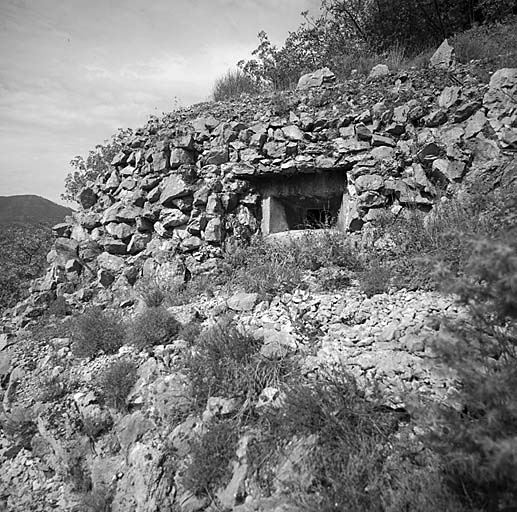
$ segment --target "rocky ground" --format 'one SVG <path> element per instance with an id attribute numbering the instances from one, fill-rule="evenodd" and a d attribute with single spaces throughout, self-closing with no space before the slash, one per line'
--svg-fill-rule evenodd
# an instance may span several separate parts
<path id="1" fill-rule="evenodd" d="M 188 385 L 182 375 L 181 355 L 186 343 L 180 339 L 171 345 L 154 347 L 151 353 L 136 353 L 132 347 L 123 347 L 117 355 L 97 357 L 93 360 L 78 362 L 70 352 L 70 337 L 46 338 L 45 333 L 27 330 L 11 341 L 11 364 L 14 368 L 4 398 L 4 408 L 13 411 L 30 410 L 37 418 L 37 430 L 29 446 L 13 451 L 13 440 L 2 439 L 3 472 L 1 476 L 4 499 L 8 510 L 71 510 L 75 502 L 65 470 L 76 456 L 88 461 L 95 484 L 116 485 L 117 491 L 113 510 L 171 510 L 175 492 L 173 482 L 165 481 L 162 467 L 164 446 L 171 443 L 178 450 L 188 451 L 185 444 L 210 416 L 233 406 L 231 398 L 212 397 L 201 417 L 191 416 L 176 425 L 173 417 L 188 399 Z M 306 290 L 278 296 L 269 302 L 259 301 L 257 294 L 238 293 L 228 298 L 218 297 L 169 308 L 178 318 L 205 317 L 205 326 L 230 313 L 238 324 L 263 341 L 261 353 L 271 359 L 294 355 L 302 361 L 302 373 L 309 376 L 336 366 L 349 370 L 361 382 L 378 381 L 383 387 L 390 407 L 405 407 L 404 399 L 410 391 L 445 397 L 454 391 L 454 376 L 436 364 L 432 348 L 433 340 L 447 334 L 446 317 L 453 319 L 465 313 L 453 298 L 434 293 L 399 291 L 367 298 L 356 286 L 334 293 L 316 293 Z M 125 357 L 130 352 L 139 363 L 138 380 L 128 397 L 131 413 L 125 414 L 102 407 L 98 402 L 92 376 L 110 360 Z M 54 376 L 66 373 L 68 381 L 78 382 L 74 392 L 49 402 L 41 402 L 39 377 L 45 371 Z M 219 496 L 225 507 L 234 507 L 245 486 L 245 460 L 233 468 L 234 480 Z M 76 429 L 87 419 L 110 426 L 109 432 L 94 440 Z M 280 390 L 270 386 L 264 390 L 256 407 L 263 407 L 278 399 Z M 190 497 L 197 504 L 191 508 L 184 503 L 182 510 L 195 510 L 203 504 Z"/>

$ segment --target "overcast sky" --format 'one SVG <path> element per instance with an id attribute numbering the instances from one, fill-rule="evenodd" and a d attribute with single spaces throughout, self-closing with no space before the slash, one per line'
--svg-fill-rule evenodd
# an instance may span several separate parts
<path id="1" fill-rule="evenodd" d="M 281 44 L 290 30 L 294 30 L 301 20 L 300 12 L 307 9 L 317 10 L 321 0 L 0 0 L 0 195 L 35 194 L 59 201 L 70 160 L 76 155 L 83 155 L 121 128 L 136 128 L 144 124 L 150 115 L 170 111 L 178 104 L 184 106 L 209 99 L 214 80 L 242 58 L 249 58 L 257 43 L 257 33 L 264 29 L 275 44 Z"/>

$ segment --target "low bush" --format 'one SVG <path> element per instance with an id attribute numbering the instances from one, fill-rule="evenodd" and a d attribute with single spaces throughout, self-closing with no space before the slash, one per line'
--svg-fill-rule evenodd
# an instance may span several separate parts
<path id="1" fill-rule="evenodd" d="M 191 383 L 194 400 L 198 407 L 204 408 L 209 397 L 214 396 L 237 397 L 245 398 L 254 392 L 250 369 L 255 358 L 258 353 L 261 343 L 247 334 L 240 331 L 229 321 L 223 321 L 202 333 L 192 350 L 192 354 L 186 358 L 186 364 L 187 374 Z"/>
<path id="2" fill-rule="evenodd" d="M 249 245 L 234 248 L 224 256 L 228 271 L 227 285 L 229 289 L 242 288 L 247 291 L 259 293 L 262 298 L 270 297 L 280 293 L 290 291 L 302 285 L 302 271 L 296 264 L 291 254 L 283 248 L 270 245 L 259 238 L 255 238 Z"/>
<path id="3" fill-rule="evenodd" d="M 37 394 L 37 398 L 43 402 L 52 402 L 56 401 L 72 392 L 76 384 L 76 383 L 70 381 L 68 375 L 61 375 L 53 376 L 46 374 L 42 374 L 37 381 L 38 387 Z"/>
<path id="4" fill-rule="evenodd" d="M 59 318 L 63 317 L 71 313 L 71 308 L 67 303 L 65 298 L 61 294 L 52 301 L 49 304 L 47 312 L 48 315 L 53 315 Z"/>
<path id="5" fill-rule="evenodd" d="M 323 267 L 330 267 L 334 266 L 352 271 L 356 271 L 362 267 L 356 251 L 351 245 L 346 235 L 335 229 L 320 229 L 305 232 L 301 239 L 294 241 L 286 247 L 286 251 L 291 254 L 295 264 L 304 269 L 313 270 L 317 270 Z"/>
<path id="6" fill-rule="evenodd" d="M 517 412 L 515 396 L 517 381 L 517 233 L 515 225 L 507 232 L 502 234 L 498 240 L 483 240 L 477 243 L 466 263 L 466 274 L 458 279 L 453 272 L 444 272 L 442 276 L 449 290 L 456 291 L 464 304 L 470 307 L 471 319 L 467 322 L 450 325 L 450 334 L 439 339 L 433 350 L 458 374 L 458 389 L 453 402 L 435 404 L 426 402 L 418 409 L 420 425 L 427 430 L 423 441 L 440 455 L 447 484 L 469 510 L 509 510 L 517 501 Z"/>
<path id="7" fill-rule="evenodd" d="M 110 414 L 105 414 L 107 415 L 96 417 L 86 417 L 82 418 L 81 430 L 89 439 L 93 441 L 103 434 L 110 431 L 113 425 L 113 419 Z"/>
<path id="8" fill-rule="evenodd" d="M 243 288 L 249 292 L 257 292 L 263 297 L 268 297 L 306 286 L 302 280 L 303 270 L 315 271 L 325 267 L 337 267 L 352 272 L 361 268 L 361 264 L 355 251 L 349 243 L 345 235 L 336 230 L 309 230 L 300 236 L 293 232 L 293 239 L 280 242 L 267 241 L 259 237 L 252 239 L 249 245 L 238 247 L 232 247 L 225 256 L 228 272 L 228 288 Z"/>
<path id="9" fill-rule="evenodd" d="M 201 333 L 202 329 L 202 322 L 194 320 L 186 324 L 181 326 L 178 333 L 178 338 L 186 341 L 188 345 L 193 346 Z"/>
<path id="10" fill-rule="evenodd" d="M 113 495 L 106 488 L 102 487 L 100 488 L 95 488 L 82 494 L 80 498 L 80 503 L 75 506 L 72 510 L 72 512 L 111 512 L 111 506 L 113 499 Z"/>
<path id="11" fill-rule="evenodd" d="M 140 350 L 148 349 L 156 345 L 162 345 L 171 343 L 177 336 L 180 328 L 180 324 L 172 314 L 168 312 L 166 308 L 161 307 L 147 307 L 130 323 L 128 331 L 128 338 L 133 345 Z"/>
<path id="12" fill-rule="evenodd" d="M 131 389 L 137 380 L 137 366 L 133 361 L 126 359 L 122 359 L 112 363 L 109 367 L 105 368 L 96 378 L 99 393 L 107 405 L 124 411 L 126 407 L 126 399 Z"/>
<path id="13" fill-rule="evenodd" d="M 92 483 L 91 474 L 84 457 L 76 450 L 69 454 L 69 458 L 66 464 L 66 469 L 70 483 L 71 483 L 74 491 L 85 495 L 90 493 L 92 489 Z"/>
<path id="14" fill-rule="evenodd" d="M 350 78 L 354 74 L 361 76 L 368 76 L 373 66 L 380 63 L 382 59 L 373 53 L 365 51 L 366 52 L 344 54 L 335 58 L 335 65 L 334 67 L 336 75 L 340 80 L 345 80 Z"/>
<path id="15" fill-rule="evenodd" d="M 273 113 L 274 114 L 279 116 L 283 116 L 288 115 L 292 107 L 288 97 L 285 93 L 279 92 L 275 92 L 272 97 L 271 101 L 271 105 Z"/>
<path id="16" fill-rule="evenodd" d="M 444 199 L 427 215 L 417 210 L 409 210 L 403 215 L 396 218 L 387 217 L 378 221 L 378 227 L 371 244 L 364 248 L 362 258 L 371 271 L 363 274 L 360 278 L 366 292 L 370 294 L 377 289 L 383 291 L 388 285 L 395 288 L 422 289 L 435 289 L 440 287 L 437 269 L 446 268 L 453 276 L 465 274 L 470 257 L 478 240 L 495 240 L 511 227 L 517 214 L 516 186 L 494 191 L 487 190 L 479 183 L 472 185 L 470 190 L 453 199 Z"/>
<path id="17" fill-rule="evenodd" d="M 369 297 L 378 294 L 387 292 L 390 288 L 391 278 L 391 272 L 389 266 L 378 260 L 373 259 L 373 260 L 369 262 L 367 270 L 362 271 L 358 276 L 359 285 L 362 291 Z"/>
<path id="18" fill-rule="evenodd" d="M 268 387 L 274 387 L 279 388 L 291 382 L 300 376 L 300 368 L 299 361 L 293 357 L 285 357 L 278 359 L 269 359 L 258 354 L 254 359 L 250 369 L 251 385 L 255 396 L 258 396 L 262 390 Z"/>
<path id="19" fill-rule="evenodd" d="M 338 368 L 323 380 L 300 383 L 287 388 L 280 409 L 270 410 L 262 422 L 258 442 L 250 443 L 250 464 L 256 474 L 272 460 L 281 461 L 283 449 L 289 452 L 292 441 L 306 439 L 304 456 L 297 463 L 311 477 L 304 486 L 292 481 L 290 495 L 300 510 L 334 512 L 345 510 L 363 511 L 380 510 L 390 511 L 407 510 L 431 511 L 436 510 L 450 511 L 463 510 L 452 497 L 444 493 L 440 475 L 435 467 L 429 466 L 430 460 L 417 465 L 401 429 L 408 417 L 405 412 L 385 407 L 375 395 L 367 399 L 357 386 L 354 379 Z"/>
<path id="20" fill-rule="evenodd" d="M 151 279 L 145 280 L 146 279 L 139 281 L 138 286 L 138 290 L 140 295 L 146 306 L 150 308 L 162 306 L 166 296 L 164 289 L 159 285 L 157 281 Z"/>
<path id="21" fill-rule="evenodd" d="M 164 289 L 165 299 L 164 303 L 170 306 L 178 306 L 190 303 L 197 300 L 202 296 L 206 296 L 210 297 L 214 295 L 214 287 L 218 284 L 211 275 L 201 274 L 203 275 L 197 275 L 188 281 L 179 285 L 167 286 Z"/>
<path id="22" fill-rule="evenodd" d="M 73 320 L 72 329 L 72 352 L 78 357 L 93 357 L 97 355 L 101 352 L 108 354 L 116 353 L 124 343 L 125 333 L 120 319 L 108 313 L 97 307 L 91 307 L 86 309 L 83 313 L 76 315 Z"/>
<path id="23" fill-rule="evenodd" d="M 253 94 L 260 92 L 260 88 L 254 80 L 240 70 L 228 70 L 225 75 L 216 80 L 213 91 L 213 96 L 215 101 L 222 101 L 237 97 L 239 97 L 242 93 Z"/>
<path id="24" fill-rule="evenodd" d="M 31 449 L 31 445 L 32 439 L 37 432 L 37 426 L 35 420 L 35 416 L 30 408 L 19 406 L 14 408 L 10 413 L 0 413 L 0 429 L 5 436 L 12 441 L 17 451 L 23 448 L 29 450 Z"/>
<path id="25" fill-rule="evenodd" d="M 230 463 L 235 454 L 238 438 L 238 429 L 234 420 L 220 420 L 209 425 L 205 433 L 192 444 L 190 454 L 190 462 L 187 467 L 182 482 L 186 488 L 197 496 L 213 496 L 214 491 L 229 480 L 231 473 Z"/>
<path id="26" fill-rule="evenodd" d="M 487 60 L 494 63 L 494 66 L 498 68 L 507 67 L 515 67 L 517 64 L 517 22 L 514 18 L 506 20 L 508 22 L 492 25 L 482 25 L 456 35 L 451 42 L 455 49 L 455 52 L 459 62 L 467 63 L 473 60 Z"/>

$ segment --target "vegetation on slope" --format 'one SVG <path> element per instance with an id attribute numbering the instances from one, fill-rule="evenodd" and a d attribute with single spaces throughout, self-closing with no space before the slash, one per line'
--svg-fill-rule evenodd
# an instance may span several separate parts
<path id="1" fill-rule="evenodd" d="M 448 202 L 425 222 L 416 214 L 378 227 L 381 236 L 398 242 L 396 253 L 382 252 L 390 269 L 381 276 L 390 278 L 376 292 L 411 282 L 415 289 L 438 288 L 455 291 L 462 302 L 470 308 L 470 320 L 449 326 L 451 335 L 441 337 L 434 349 L 439 359 L 457 371 L 461 384 L 454 402 L 436 403 L 423 398 L 413 406 L 410 418 L 381 407 L 382 397 L 366 397 L 359 391 L 353 378 L 340 369 L 321 380 L 299 379 L 296 385 L 284 383 L 284 397 L 279 408 L 260 420 L 256 440 L 251 449 L 252 466 L 264 476 L 266 460 L 276 460 L 293 439 L 311 439 L 308 460 L 314 483 L 312 487 L 291 489 L 302 510 L 342 510 L 353 504 L 353 510 L 498 510 L 516 503 L 517 495 L 515 444 L 517 419 L 515 406 L 517 302 L 517 245 L 515 188 L 509 188 L 481 194 L 478 189 Z M 263 257 L 268 252 L 262 251 L 260 273 L 264 276 L 258 281 L 236 271 L 237 284 L 257 291 L 257 284 L 262 283 L 267 294 L 273 276 L 278 276 L 278 260 Z M 284 258 L 283 275 L 299 267 L 291 252 L 285 248 L 276 253 L 275 258 Z M 196 365 L 196 374 L 209 374 L 208 368 L 217 361 L 211 356 Z M 380 256 L 370 247 L 361 257 L 372 273 L 371 260 L 376 261 Z M 235 396 L 240 390 L 232 387 L 217 390 L 217 395 Z M 411 441 L 404 437 L 408 426 L 421 433 Z M 246 375 L 250 373 L 246 362 L 236 374 Z M 329 258 L 339 264 L 342 251 Z M 248 255 L 255 262 L 257 247 Z M 310 251 L 310 238 L 301 243 Z M 420 451 L 419 462 L 413 458 Z"/>
<path id="2" fill-rule="evenodd" d="M 501 67 L 514 65 L 517 60 L 515 29 L 516 23 L 510 16 L 517 13 L 517 6 L 514 0 L 379 0 L 375 2 L 365 2 L 354 0 L 322 0 L 319 15 L 313 17 L 306 11 L 302 13 L 304 20 L 297 30 L 290 33 L 283 46 L 279 48 L 271 43 L 266 32 L 262 31 L 258 34 L 259 43 L 252 59 L 239 61 L 238 68 L 244 73 L 229 72 L 218 80 L 214 92 L 214 99 L 219 100 L 250 92 L 257 92 L 264 89 L 282 90 L 294 87 L 301 75 L 322 67 L 328 67 L 340 78 L 348 77 L 353 69 L 362 74 L 368 74 L 375 64 L 386 63 L 393 72 L 401 67 L 422 66 L 427 64 L 433 50 L 443 39 L 452 37 L 459 61 L 468 62 L 472 59 L 489 59 Z M 240 77 L 239 82 L 234 79 L 236 74 Z"/>

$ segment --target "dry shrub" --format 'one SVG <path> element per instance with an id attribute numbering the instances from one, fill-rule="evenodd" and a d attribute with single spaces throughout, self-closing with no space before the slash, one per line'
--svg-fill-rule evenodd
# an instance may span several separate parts
<path id="1" fill-rule="evenodd" d="M 368 297 L 372 297 L 374 295 L 387 292 L 389 290 L 391 282 L 391 272 L 389 266 L 378 260 L 373 260 L 369 262 L 367 270 L 364 271 L 359 274 L 359 284 L 361 289 Z"/>
<path id="2" fill-rule="evenodd" d="M 97 355 L 101 352 L 108 354 L 116 353 L 124 343 L 125 335 L 121 320 L 112 313 L 111 314 L 97 307 L 89 307 L 82 313 L 75 316 L 72 327 L 72 352 L 78 357 L 93 357 Z"/>
<path id="3" fill-rule="evenodd" d="M 190 356 L 186 358 L 186 363 L 187 374 L 192 385 L 192 391 L 196 404 L 200 407 L 204 407 L 208 398 L 212 396 L 239 397 L 246 398 L 253 390 L 250 368 L 255 357 L 259 350 L 261 343 L 247 334 L 242 332 L 229 321 L 225 320 L 201 334 Z"/>
<path id="4" fill-rule="evenodd" d="M 131 389 L 137 380 L 137 367 L 134 361 L 126 359 L 122 359 L 114 362 L 100 373 L 97 377 L 97 383 L 100 395 L 108 405 L 121 410 L 125 410 L 126 406 L 126 399 Z"/>
<path id="5" fill-rule="evenodd" d="M 152 279 L 145 279 L 138 282 L 138 289 L 139 293 L 147 307 L 151 308 L 158 307 L 162 305 L 165 299 L 166 295 L 165 291 L 162 286 L 160 286 L 156 280 Z"/>
<path id="6" fill-rule="evenodd" d="M 182 481 L 183 485 L 197 496 L 211 496 L 222 485 L 228 481 L 231 476 L 230 461 L 234 457 L 238 438 L 238 429 L 234 420 L 220 420 L 209 425 L 205 433 L 192 444 L 190 454 L 190 462 L 187 467 Z"/>
<path id="7" fill-rule="evenodd" d="M 80 503 L 75 506 L 72 510 L 72 512 L 111 512 L 111 506 L 113 499 L 112 493 L 106 487 L 96 487 L 82 494 L 80 498 Z"/>
<path id="8" fill-rule="evenodd" d="M 431 456 L 419 464 L 414 461 L 413 447 L 401 433 L 401 429 L 409 419 L 405 410 L 394 410 L 382 404 L 381 397 L 374 393 L 368 399 L 358 387 L 354 378 L 338 367 L 320 380 L 303 382 L 287 387 L 280 409 L 271 409 L 260 423 L 261 431 L 249 448 L 250 466 L 256 476 L 264 478 L 270 461 L 281 460 L 283 449 L 288 450 L 292 440 L 312 439 L 298 464 L 309 470 L 311 485 L 303 486 L 296 481 L 291 482 L 290 495 L 299 510 L 333 512 L 348 510 L 367 512 L 374 510 L 385 510 L 393 512 L 401 510 L 417 510 L 427 512 L 441 510 L 450 512 L 464 510 L 445 490 L 438 469 Z M 274 479 L 266 483 L 274 493 Z"/>
<path id="9" fill-rule="evenodd" d="M 32 439 L 37 432 L 36 419 L 32 409 L 21 406 L 17 406 L 12 409 L 10 413 L 6 413 L 2 412 L 0 415 L 0 429 L 5 436 L 12 441 L 17 451 L 23 448 L 29 450 L 31 447 L 31 443 Z"/>
<path id="10" fill-rule="evenodd" d="M 278 293 L 289 292 L 295 289 L 304 287 L 303 276 L 303 270 L 315 271 L 325 267 L 337 267 L 351 271 L 359 270 L 361 265 L 356 253 L 343 233 L 333 229 L 309 230 L 294 238 L 280 242 L 269 241 L 257 236 L 248 245 L 234 248 L 226 254 L 225 260 L 227 264 L 228 274 L 228 286 L 232 288 L 239 287 L 251 292 L 257 292 L 263 297 L 270 297 Z"/>
<path id="11" fill-rule="evenodd" d="M 427 215 L 417 210 L 408 210 L 405 215 L 395 218 L 387 216 L 379 221 L 372 243 L 365 248 L 362 256 L 365 262 L 373 271 L 359 276 L 365 291 L 370 294 L 376 290 L 385 291 L 387 284 L 395 288 L 422 289 L 435 289 L 440 287 L 440 281 L 437 272 L 440 268 L 445 268 L 454 275 L 463 274 L 478 240 L 495 240 L 510 229 L 517 215 L 516 185 L 488 192 L 479 184 L 474 184 L 471 189 L 452 199 L 443 200 Z"/>
<path id="12" fill-rule="evenodd" d="M 172 314 L 168 312 L 166 308 L 161 307 L 148 307 L 135 318 L 133 320 L 129 326 L 128 337 L 130 341 L 137 349 L 142 350 L 148 349 L 156 345 L 165 345 L 170 343 L 176 338 L 180 328 L 180 324 Z"/>

